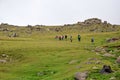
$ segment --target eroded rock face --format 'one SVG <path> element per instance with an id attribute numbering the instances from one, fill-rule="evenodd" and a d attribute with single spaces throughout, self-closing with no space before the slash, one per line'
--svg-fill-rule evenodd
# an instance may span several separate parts
<path id="1" fill-rule="evenodd" d="M 88 76 L 87 72 L 77 72 L 75 75 L 74 80 L 86 80 L 87 76 Z"/>

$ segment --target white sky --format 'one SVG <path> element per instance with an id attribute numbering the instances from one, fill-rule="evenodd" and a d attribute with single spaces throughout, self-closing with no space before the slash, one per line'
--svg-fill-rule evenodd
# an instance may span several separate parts
<path id="1" fill-rule="evenodd" d="M 70 24 L 75 23 L 79 21 L 84 21 L 85 19 L 92 18 L 99 18 L 103 20 L 103 21 L 105 20 L 113 24 L 120 24 L 120 0 L 0 0 L 0 23 L 7 23 L 17 25 L 26 25 L 30 24 L 31 25 L 38 25 L 36 24 L 43 25 L 57 25 Z"/>

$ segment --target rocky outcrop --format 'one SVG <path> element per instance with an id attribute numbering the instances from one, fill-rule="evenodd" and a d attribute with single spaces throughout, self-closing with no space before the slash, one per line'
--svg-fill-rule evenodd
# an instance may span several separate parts
<path id="1" fill-rule="evenodd" d="M 85 25 L 90 24 L 98 24 L 102 23 L 101 19 L 95 18 L 90 18 L 92 19 L 88 19 L 84 21 L 84 24 L 87 24 Z"/>

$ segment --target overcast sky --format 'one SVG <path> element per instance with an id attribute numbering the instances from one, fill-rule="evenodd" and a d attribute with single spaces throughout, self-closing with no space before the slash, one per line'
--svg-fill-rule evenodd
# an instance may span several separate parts
<path id="1" fill-rule="evenodd" d="M 103 21 L 105 20 L 109 22 L 109 23 L 116 24 L 120 24 L 120 0 L 0 0 L 0 23 L 7 23 L 17 25 L 29 25 L 27 24 L 34 25 L 38 24 L 41 25 L 57 25 L 70 24 L 75 23 L 79 21 L 84 21 L 85 19 L 92 18 L 99 18 L 103 20 Z"/>

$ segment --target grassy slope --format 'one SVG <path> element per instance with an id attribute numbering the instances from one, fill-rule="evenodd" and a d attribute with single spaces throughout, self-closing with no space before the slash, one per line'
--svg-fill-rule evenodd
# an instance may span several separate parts
<path id="1" fill-rule="evenodd" d="M 74 33 L 73 36 L 73 43 L 70 43 L 70 41 L 59 41 L 54 39 L 54 38 L 56 35 L 57 34 L 47 33 L 43 35 L 44 34 L 39 34 L 36 36 L 37 33 L 28 38 L 11 38 L 13 39 L 0 36 L 0 54 L 2 54 L 4 53 L 12 56 L 12 61 L 5 64 L 0 63 L 0 80 L 72 80 L 72 78 L 75 73 L 75 72 L 82 71 L 87 71 L 91 70 L 93 66 L 97 66 L 102 69 L 102 65 L 105 64 L 109 64 L 112 65 L 112 63 L 108 60 L 101 60 L 103 61 L 103 64 L 100 64 L 96 65 L 97 64 L 85 64 L 85 62 L 88 62 L 88 58 L 97 58 L 101 59 L 101 56 L 96 55 L 95 52 L 90 51 L 96 46 L 100 46 L 106 43 L 103 41 L 107 38 L 120 35 L 120 34 L 117 34 L 117 32 L 110 32 L 106 33 L 89 33 L 83 34 L 81 33 L 82 38 L 81 42 L 78 42 L 77 39 L 77 34 L 79 33 Z M 92 37 L 96 38 L 95 39 L 95 44 L 91 46 L 90 39 Z M 45 72 L 47 74 L 45 75 L 40 76 L 36 75 L 41 72 Z M 72 60 L 76 60 L 77 62 L 72 63 L 74 64 L 69 64 L 70 60 L 71 62 Z M 71 33 L 68 32 L 69 36 L 70 35 L 72 34 Z M 82 68 L 76 68 L 80 66 Z M 64 33 L 59 33 L 62 34 Z"/>

